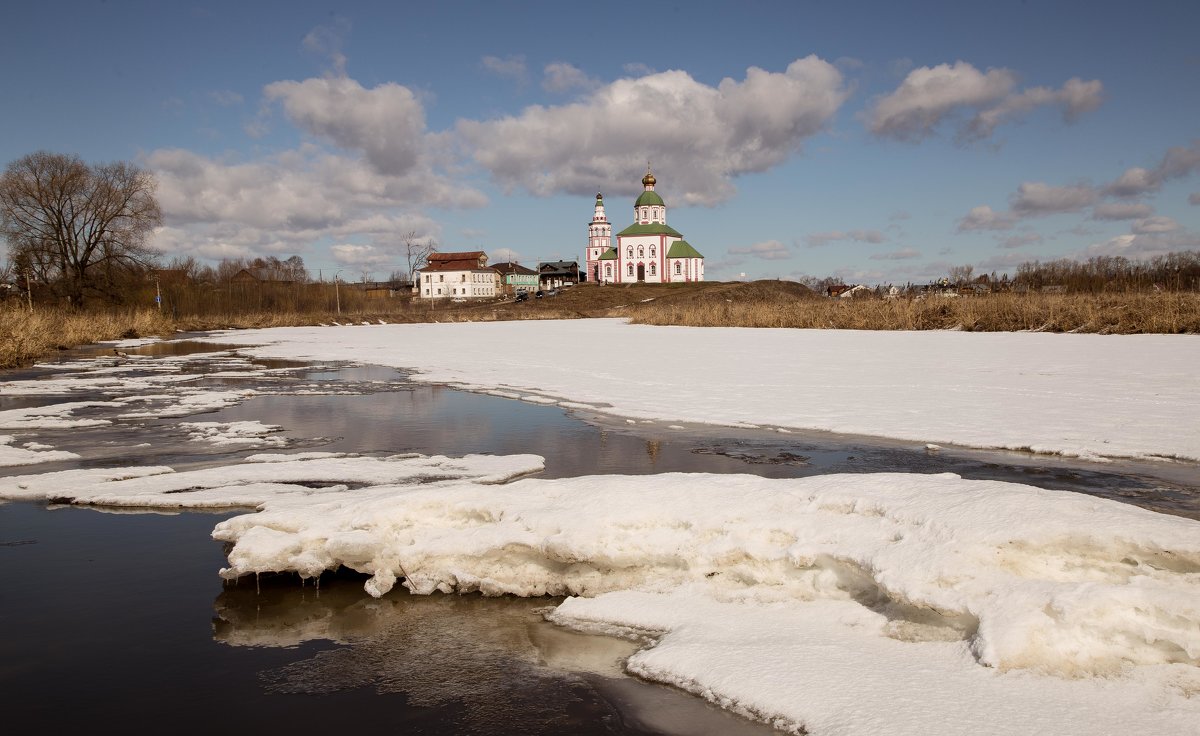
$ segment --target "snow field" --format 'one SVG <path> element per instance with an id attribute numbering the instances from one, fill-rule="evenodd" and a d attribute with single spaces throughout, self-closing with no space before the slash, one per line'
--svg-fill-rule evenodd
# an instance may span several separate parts
<path id="1" fill-rule="evenodd" d="M 582 405 L 629 419 L 808 429 L 973 447 L 1027 450 L 1096 459 L 1125 457 L 1200 460 L 1200 336 L 1160 335 L 1107 336 L 1016 333 L 915 332 L 662 327 L 631 325 L 619 320 L 558 321 L 393 325 L 341 329 L 289 328 L 222 332 L 210 340 L 252 346 L 247 352 L 264 357 L 327 361 L 353 356 L 356 361 L 414 370 L 415 379 L 517 397 Z M 529 350 L 530 344 L 571 346 L 550 352 Z"/>

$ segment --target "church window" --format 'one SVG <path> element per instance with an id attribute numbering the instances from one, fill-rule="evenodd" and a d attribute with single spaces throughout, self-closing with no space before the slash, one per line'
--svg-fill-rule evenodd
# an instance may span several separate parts
<path id="1" fill-rule="evenodd" d="M 627 269 L 627 273 L 630 277 L 634 275 L 634 267 L 632 263 L 630 263 Z"/>
<path id="2" fill-rule="evenodd" d="M 649 266 L 649 272 L 651 276 L 657 275 L 656 274 L 656 264 L 652 262 L 651 262 Z"/>
<path id="3" fill-rule="evenodd" d="M 677 261 L 675 265 L 674 271 L 676 275 L 680 275 L 681 273 L 681 263 Z"/>
<path id="4" fill-rule="evenodd" d="M 632 246 L 627 247 L 627 257 L 631 259 L 634 257 L 634 251 Z"/>
<path id="5" fill-rule="evenodd" d="M 606 264 L 605 271 L 606 278 L 607 277 L 611 277 L 612 275 L 612 269 L 610 264 Z"/>
<path id="6" fill-rule="evenodd" d="M 639 245 L 638 250 L 638 257 L 643 259 L 644 255 L 644 247 Z"/>
<path id="7" fill-rule="evenodd" d="M 649 248 L 649 255 L 652 259 L 656 257 L 656 247 L 652 245 Z"/>

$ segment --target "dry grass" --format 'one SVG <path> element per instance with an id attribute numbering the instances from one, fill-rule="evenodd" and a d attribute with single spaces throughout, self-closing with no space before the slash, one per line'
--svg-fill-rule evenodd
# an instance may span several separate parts
<path id="1" fill-rule="evenodd" d="M 1154 333 L 1161 334 L 1200 333 L 1200 294 L 1190 293 L 1111 294 L 1107 295 L 998 294 L 976 297 L 912 299 L 828 299 L 815 297 L 786 300 L 693 300 L 670 303 L 640 304 L 622 311 L 636 323 L 662 325 L 718 326 L 900 330 L 958 329 L 970 331 L 1036 331 L 1117 334 Z"/>
<path id="2" fill-rule="evenodd" d="M 1128 334 L 1139 333 L 1200 333 L 1200 293 L 1138 293 L 1105 295 L 999 294 L 977 297 L 881 300 L 877 299 L 825 299 L 792 282 L 763 281 L 747 283 L 645 284 L 621 286 L 580 285 L 541 300 L 432 305 L 402 299 L 362 300 L 339 315 L 332 309 L 270 309 L 217 312 L 171 318 L 154 310 L 112 310 L 81 313 L 40 308 L 32 314 L 14 305 L 0 306 L 0 369 L 26 365 L 59 349 L 124 337 L 173 335 L 177 331 L 281 327 L 383 320 L 392 323 L 565 319 L 614 316 L 630 318 L 634 323 L 664 325 L 901 330 L 958 329 L 973 331 L 1036 331 Z"/>
<path id="3" fill-rule="evenodd" d="M 54 351 L 103 340 L 152 335 L 166 335 L 175 331 L 172 322 L 154 310 L 129 310 L 80 313 L 55 309 L 39 309 L 31 314 L 23 308 L 0 306 L 0 369 L 28 364 Z"/>

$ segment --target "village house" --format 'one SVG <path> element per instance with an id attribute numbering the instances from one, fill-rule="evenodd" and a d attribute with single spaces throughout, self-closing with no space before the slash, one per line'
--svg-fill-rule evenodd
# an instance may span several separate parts
<path id="1" fill-rule="evenodd" d="M 579 269 L 577 261 L 540 262 L 538 266 L 539 287 L 544 290 L 557 289 L 567 285 L 573 285 L 579 283 Z"/>
<path id="2" fill-rule="evenodd" d="M 634 203 L 634 223 L 617 233 L 617 244 L 615 248 L 611 245 L 611 224 L 607 221 L 602 194 L 596 194 L 593 218 L 588 228 L 589 237 L 585 257 L 587 279 L 600 283 L 628 283 L 643 282 L 658 283 L 704 281 L 704 256 L 683 239 L 682 235 L 666 223 L 666 204 L 655 190 L 656 180 L 648 167 L 642 182 L 644 190 Z"/>
<path id="3" fill-rule="evenodd" d="M 500 275 L 495 269 L 487 267 L 487 255 L 482 251 L 453 253 L 433 253 L 428 257 L 426 265 L 417 271 L 414 281 L 414 291 L 418 297 L 431 299 L 448 298 L 478 299 L 497 297 L 500 292 Z"/>
<path id="4" fill-rule="evenodd" d="M 501 263 L 492 267 L 500 276 L 501 289 L 504 294 L 511 295 L 524 291 L 533 292 L 539 288 L 539 275 L 537 271 L 515 263 Z"/>

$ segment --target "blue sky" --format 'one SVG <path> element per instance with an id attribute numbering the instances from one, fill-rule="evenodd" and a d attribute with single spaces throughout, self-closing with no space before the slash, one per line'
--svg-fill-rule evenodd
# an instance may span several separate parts
<path id="1" fill-rule="evenodd" d="M 110 2 L 24 3 L 6 9 L 0 64 L 6 103 L 0 122 L 0 161 L 42 149 L 79 155 L 89 161 L 132 159 L 156 172 L 166 221 L 153 242 L 166 255 L 202 258 L 301 255 L 314 273 L 383 277 L 405 263 L 399 246 L 407 233 L 436 240 L 440 250 L 485 249 L 496 259 L 582 258 L 594 192 L 603 191 L 614 225 L 628 225 L 646 160 L 652 161 L 671 224 L 705 255 L 709 279 L 827 276 L 872 283 L 926 281 L 959 264 L 1001 273 L 1026 260 L 1115 255 L 1142 258 L 1200 246 L 1200 3 L 1027 2 L 453 3 L 140 3 Z"/>

